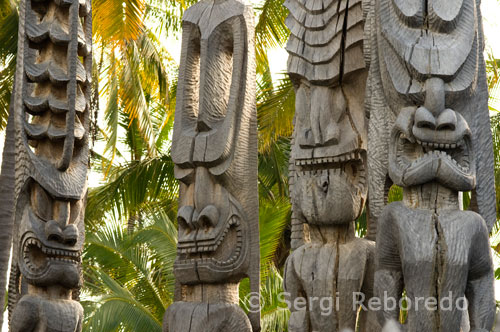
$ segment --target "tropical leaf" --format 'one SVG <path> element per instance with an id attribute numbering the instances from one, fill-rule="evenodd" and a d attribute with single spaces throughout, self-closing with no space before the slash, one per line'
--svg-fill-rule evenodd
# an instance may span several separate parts
<path id="1" fill-rule="evenodd" d="M 0 130 L 5 129 L 7 123 L 11 93 L 13 86 L 16 64 L 16 58 L 18 35 L 18 25 L 19 19 L 17 9 L 17 2 L 12 0 L 3 0 L 0 4 L 0 90 Z"/>
<path id="2" fill-rule="evenodd" d="M 275 266 L 270 266 L 269 271 L 269 276 L 262 285 L 261 289 L 261 293 L 264 304 L 261 313 L 261 320 L 262 332 L 273 332 L 277 331 L 284 332 L 288 332 L 288 323 L 290 312 L 284 300 L 283 278 L 278 270 Z"/>
<path id="3" fill-rule="evenodd" d="M 267 50 L 274 48 L 282 48 L 287 40 L 289 33 L 289 31 L 285 24 L 285 19 L 288 14 L 288 10 L 283 5 L 284 0 L 265 0 L 261 6 L 255 7 L 259 17 L 255 30 L 256 40 L 256 50 L 257 72 L 262 74 L 267 70 L 266 65 L 268 61 L 267 56 Z"/>
<path id="4" fill-rule="evenodd" d="M 156 200 L 173 200 L 177 197 L 178 185 L 174 177 L 173 170 L 174 166 L 170 156 L 162 156 L 141 161 L 129 163 L 123 166 L 115 167 L 108 176 L 108 182 L 101 186 L 96 188 L 92 188 L 89 192 L 86 213 L 86 222 L 91 225 L 97 225 L 102 224 L 103 218 L 111 214 L 117 219 L 121 220 L 125 220 L 141 211 L 142 206 L 146 204 L 150 204 Z"/>
<path id="5" fill-rule="evenodd" d="M 271 94 L 269 90 L 259 91 L 258 100 L 259 144 L 259 150 L 261 153 L 269 150 L 270 146 L 281 137 L 291 137 L 293 129 L 293 120 L 295 109 L 295 94 L 293 86 L 288 77 L 285 77 L 278 82 L 278 84 Z"/>
<path id="6" fill-rule="evenodd" d="M 144 28 L 144 17 L 146 6 L 145 0 L 95 0 L 92 2 L 93 8 L 93 28 L 94 36 L 99 41 L 106 41 L 106 43 L 113 45 L 118 45 L 123 48 L 129 42 L 138 39 Z"/>
<path id="7" fill-rule="evenodd" d="M 106 290 L 106 295 L 100 296 L 95 302 L 91 301 L 85 301 L 82 303 L 86 309 L 92 309 L 85 320 L 83 331 L 93 332 L 102 331 L 112 332 L 117 331 L 141 331 L 162 332 L 162 320 L 155 317 L 151 314 L 150 310 L 135 299 L 128 289 L 103 272 L 98 269 L 91 268 L 96 278 L 102 282 L 103 290 Z"/>

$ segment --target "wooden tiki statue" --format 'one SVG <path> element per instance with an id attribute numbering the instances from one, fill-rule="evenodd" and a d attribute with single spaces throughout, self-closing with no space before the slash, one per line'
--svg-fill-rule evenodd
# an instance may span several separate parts
<path id="1" fill-rule="evenodd" d="M 255 91 L 255 69 L 253 9 L 238 0 L 206 0 L 198 3 L 187 10 L 183 18 L 183 33 L 180 70 L 172 150 L 172 157 L 175 164 L 175 175 L 180 184 L 178 219 L 179 238 L 177 259 L 174 266 L 174 271 L 178 285 L 176 302 L 170 306 L 165 315 L 164 331 L 175 332 L 194 331 L 258 331 L 260 324 L 259 312 L 252 313 L 249 318 L 239 306 L 239 283 L 242 278 L 249 277 L 252 291 L 259 292 L 259 263 L 258 202 L 257 179 L 257 133 Z"/>
<path id="2" fill-rule="evenodd" d="M 471 0 L 429 0 L 416 2 L 385 0 L 372 1 L 368 17 L 367 33 L 369 37 L 370 69 L 367 98 L 370 111 L 369 154 L 370 175 L 370 201 L 374 215 L 378 219 L 377 242 L 377 268 L 375 286 L 378 297 L 399 300 L 405 290 L 410 306 L 404 331 L 459 331 L 470 323 L 471 331 L 491 331 L 495 310 L 493 286 L 493 269 L 488 234 L 496 218 L 493 170 L 493 157 L 483 50 L 483 41 L 479 1 Z M 390 204 L 384 208 L 384 184 L 390 185 L 387 174 L 393 182 L 403 188 L 403 201 Z M 480 213 L 461 210 L 458 192 L 473 191 L 472 207 Z M 399 318 L 399 307 L 382 309 L 379 316 L 380 323 Z"/>
<path id="3" fill-rule="evenodd" d="M 84 220 L 87 185 L 90 77 L 92 61 L 91 51 L 92 35 L 91 8 L 90 0 L 23 0 L 20 4 L 20 25 L 14 103 L 16 138 L 16 149 L 15 228 L 12 266 L 9 291 L 10 331 L 15 332 L 46 331 L 74 332 L 82 329 L 83 309 L 75 299 L 81 284 L 81 253 L 84 241 Z"/>
<path id="4" fill-rule="evenodd" d="M 358 323 L 362 331 L 378 331 L 379 327 L 372 312 L 362 312 L 358 321 L 356 294 L 363 292 L 367 299 L 372 296 L 374 248 L 374 242 L 354 237 L 354 222 L 360 215 L 364 207 L 367 193 L 366 174 L 366 157 L 367 135 L 364 108 L 365 86 L 367 75 L 363 53 L 364 18 L 362 1 L 320 0 L 287 0 L 284 5 L 291 11 L 286 21 L 291 33 L 286 49 L 289 53 L 288 72 L 296 90 L 296 104 L 290 168 L 290 187 L 292 206 L 292 254 L 287 260 L 284 283 L 292 313 L 289 323 L 289 332 L 340 331 L 346 328 L 354 330 Z M 305 298 L 307 302 L 306 308 L 298 308 L 293 304 L 299 298 Z M 328 299 L 332 300 L 332 312 L 327 312 L 322 306 Z"/>

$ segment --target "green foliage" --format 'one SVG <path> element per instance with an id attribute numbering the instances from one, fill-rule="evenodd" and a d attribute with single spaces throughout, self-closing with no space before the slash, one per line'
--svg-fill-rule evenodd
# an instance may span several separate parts
<path id="1" fill-rule="evenodd" d="M 8 113 L 15 72 L 16 62 L 17 41 L 18 29 L 18 21 L 17 2 L 12 0 L 0 0 L 0 130 L 4 130 L 7 123 Z"/>
<path id="2" fill-rule="evenodd" d="M 174 283 L 172 268 L 176 255 L 177 235 L 176 225 L 172 223 L 166 213 L 160 213 L 149 214 L 148 226 L 132 234 L 128 234 L 121 223 L 109 221 L 96 232 L 87 235 L 87 244 L 84 255 L 85 265 L 85 277 L 86 285 L 83 304 L 85 308 L 86 316 L 84 327 L 84 331 L 161 331 L 161 323 L 164 312 L 173 299 Z"/>

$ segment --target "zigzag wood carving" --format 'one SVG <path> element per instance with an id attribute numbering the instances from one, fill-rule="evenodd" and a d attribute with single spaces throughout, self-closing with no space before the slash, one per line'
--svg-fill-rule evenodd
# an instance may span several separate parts
<path id="1" fill-rule="evenodd" d="M 180 70 L 172 149 L 172 157 L 175 164 L 175 175 L 180 183 L 178 222 L 179 233 L 178 254 L 173 270 L 178 284 L 176 300 L 167 310 L 164 321 L 164 332 L 260 331 L 260 315 L 258 311 L 248 317 L 239 306 L 239 283 L 242 278 L 249 277 L 252 291 L 258 293 L 260 277 L 258 217 L 257 162 L 257 133 L 255 87 L 255 66 L 253 12 L 252 8 L 237 0 L 208 0 L 199 2 L 187 10 L 183 18 L 183 33 Z"/>
<path id="2" fill-rule="evenodd" d="M 408 310 L 404 331 L 465 331 L 490 331 L 493 325 L 495 310 L 493 283 L 493 267 L 488 235 L 496 216 L 494 195 L 492 146 L 489 120 L 479 1 L 461 0 L 410 2 L 395 0 L 375 0 L 369 11 L 366 29 L 369 40 L 370 69 L 367 92 L 367 99 L 370 116 L 369 146 L 370 192 L 371 211 L 378 219 L 375 288 L 378 297 L 395 299 L 397 303 L 405 290 L 409 302 L 413 304 Z M 384 185 L 388 174 L 394 184 L 403 187 L 403 201 L 392 203 L 384 208 Z M 474 195 L 479 213 L 460 210 L 459 192 L 475 190 Z M 379 312 L 379 322 L 382 324 L 391 319 L 399 321 L 399 308 L 386 308 Z M 436 306 L 415 305 L 419 299 L 436 300 Z M 467 300 L 468 320 L 463 310 L 464 296 Z"/>
<path id="3" fill-rule="evenodd" d="M 375 243 L 355 237 L 354 222 L 360 215 L 364 207 L 367 193 L 366 174 L 366 151 L 367 137 L 364 107 L 365 86 L 367 75 L 363 53 L 364 17 L 362 0 L 286 0 L 285 4 L 290 13 L 286 21 L 291 33 L 286 49 L 289 53 L 288 72 L 296 90 L 296 104 L 289 179 L 292 205 L 292 253 L 286 264 L 284 287 L 289 297 L 287 302 L 293 304 L 298 298 L 306 298 L 305 310 L 292 305 L 288 331 L 294 332 L 355 330 L 358 325 L 361 331 L 380 331 L 374 312 L 363 312 L 358 316 L 352 295 L 358 292 L 364 292 L 368 301 L 373 294 L 374 255 Z M 313 299 L 333 299 L 331 314 L 326 314 L 322 308 L 324 303 Z"/>
<path id="4" fill-rule="evenodd" d="M 15 229 L 11 275 L 9 287 L 10 330 L 14 332 L 45 331 L 75 332 L 82 329 L 83 309 L 75 299 L 81 285 L 81 253 L 84 241 L 84 220 L 87 185 L 89 112 L 92 34 L 91 0 L 23 0 L 20 4 L 20 26 L 14 104 L 14 112 L 16 143 Z"/>

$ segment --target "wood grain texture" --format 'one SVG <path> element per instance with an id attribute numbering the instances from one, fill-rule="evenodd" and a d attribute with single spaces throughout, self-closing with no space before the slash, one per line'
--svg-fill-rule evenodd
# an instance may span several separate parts
<path id="1" fill-rule="evenodd" d="M 81 253 L 84 241 L 85 198 L 87 189 L 89 111 L 92 36 L 91 1 L 48 0 L 42 1 L 25 0 L 20 3 L 20 26 L 14 102 L 14 116 L 16 147 L 15 230 L 9 296 L 10 331 L 81 331 L 83 314 L 80 304 L 71 298 L 81 286 Z"/>
<path id="2" fill-rule="evenodd" d="M 168 309 L 165 315 L 164 330 L 172 332 L 197 331 L 232 331 L 232 327 L 244 331 L 260 331 L 260 313 L 256 312 L 246 316 L 238 306 L 238 285 L 242 278 L 249 277 L 252 291 L 258 293 L 260 284 L 257 171 L 257 131 L 255 89 L 255 66 L 253 9 L 238 0 L 217 1 L 199 1 L 187 11 L 183 18 L 183 34 L 172 151 L 176 177 L 180 183 L 180 192 L 178 216 L 179 233 L 178 254 L 174 267 L 174 271 L 178 285 L 176 303 Z"/>
<path id="3" fill-rule="evenodd" d="M 477 183 L 474 190 L 474 200 L 478 200 L 476 211 L 484 217 L 490 231 L 496 219 L 496 213 L 493 171 L 493 153 L 489 121 L 488 102 L 483 53 L 484 45 L 479 2 L 474 0 L 441 2 L 437 1 L 412 2 L 385 0 L 377 0 L 370 3 L 365 28 L 365 56 L 370 67 L 367 88 L 366 107 L 370 117 L 369 128 L 368 165 L 370 182 L 369 187 L 370 237 L 375 236 L 377 220 L 385 204 L 387 187 L 391 182 L 388 176 L 388 157 L 390 134 L 399 113 L 406 108 L 424 106 L 436 117 L 438 112 L 450 109 L 460 114 L 471 128 L 475 158 Z M 432 78 L 438 78 L 442 81 L 436 87 L 435 82 L 431 84 Z"/>
<path id="4" fill-rule="evenodd" d="M 340 331 L 359 327 L 361 331 L 381 331 L 373 312 L 363 312 L 357 315 L 356 292 L 363 292 L 369 300 L 373 294 L 374 243 L 354 236 L 353 222 L 361 213 L 364 207 L 367 193 L 366 164 L 367 137 L 364 104 L 365 87 L 367 76 L 363 53 L 364 2 L 360 0 L 286 0 L 284 5 L 291 11 L 286 21 L 291 34 L 286 48 L 289 54 L 288 73 L 295 87 L 296 95 L 294 126 L 289 172 L 289 181 L 292 206 L 292 225 L 291 244 L 293 251 L 286 264 L 284 287 L 289 294 L 288 302 L 292 311 L 288 329 L 295 332 L 318 331 Z M 306 300 L 305 309 L 299 309 L 293 303 L 297 301 Z M 323 307 L 329 300 L 333 302 L 329 312 Z"/>
<path id="5" fill-rule="evenodd" d="M 470 326 L 471 331 L 491 331 L 495 311 L 493 266 L 487 225 L 482 216 L 472 211 L 461 211 L 459 201 L 459 191 L 471 191 L 476 183 L 476 164 L 474 158 L 473 134 L 465 118 L 459 113 L 445 106 L 444 82 L 441 78 L 433 77 L 425 81 L 426 95 L 422 107 L 405 107 L 400 111 L 390 136 L 388 155 L 388 172 L 393 182 L 403 188 L 403 201 L 392 203 L 384 208 L 379 220 L 377 236 L 375 292 L 379 298 L 389 299 L 398 304 L 405 291 L 408 305 L 407 319 L 404 327 L 404 331 L 464 331 L 466 326 Z M 400 317 L 400 306 L 391 306 L 378 312 L 380 324 L 384 324 L 390 319 L 398 321 Z M 464 315 L 464 311 L 468 313 L 468 322 Z"/>

